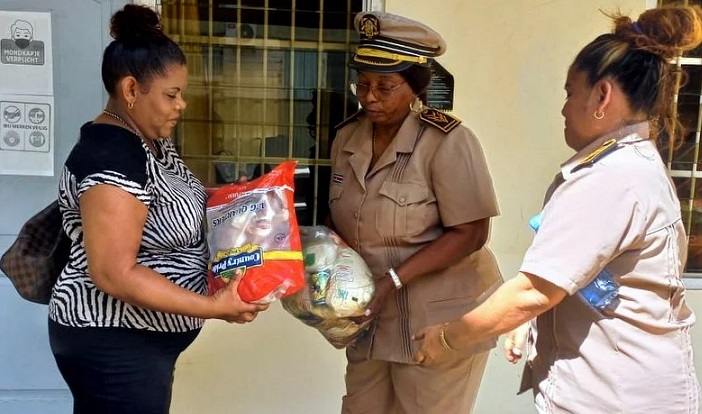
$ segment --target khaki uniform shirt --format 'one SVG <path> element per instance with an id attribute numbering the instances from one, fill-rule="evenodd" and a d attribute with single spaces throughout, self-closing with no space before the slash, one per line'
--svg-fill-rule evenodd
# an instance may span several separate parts
<path id="1" fill-rule="evenodd" d="M 640 123 L 601 138 L 566 162 L 551 188 L 543 212 L 542 222 L 520 270 L 543 278 L 567 291 L 569 296 L 554 308 L 538 317 L 532 330 L 532 342 L 523 379 L 523 389 L 534 388 L 537 409 L 542 413 L 698 413 L 699 390 L 693 363 L 689 328 L 696 319 L 685 300 L 685 290 L 681 278 L 686 257 L 686 239 L 676 192 L 654 143 L 648 139 L 648 123 Z M 577 292 L 592 281 L 604 268 L 611 272 L 619 286 L 618 300 L 602 312 L 593 308 Z M 587 162 L 586 157 L 612 137 L 619 142 L 612 150 Z"/>
<path id="2" fill-rule="evenodd" d="M 498 212 L 495 196 L 483 153 L 476 137 L 465 126 L 456 126 L 447 133 L 419 119 L 416 114 L 410 113 L 403 123 L 396 136 L 373 168 L 369 170 L 372 153 L 372 123 L 362 116 L 339 130 L 332 148 L 332 182 L 330 188 L 330 207 L 334 224 L 339 235 L 362 256 L 376 277 L 383 277 L 388 268 L 395 267 L 443 234 L 444 228 L 495 216 Z M 503 281 L 492 256 L 485 247 L 450 267 L 438 272 L 420 277 L 389 295 L 371 331 L 348 349 L 349 360 L 370 358 L 398 362 L 410 362 L 417 345 L 410 336 L 425 326 L 456 319 L 475 306 Z M 496 344 L 492 339 L 475 346 L 472 352 L 487 350 Z"/>

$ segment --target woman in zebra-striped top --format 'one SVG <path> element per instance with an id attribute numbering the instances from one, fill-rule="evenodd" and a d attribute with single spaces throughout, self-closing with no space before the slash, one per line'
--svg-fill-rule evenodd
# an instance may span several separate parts
<path id="1" fill-rule="evenodd" d="M 206 297 L 207 248 L 202 228 L 206 201 L 204 187 L 179 158 L 169 137 L 186 106 L 182 94 L 187 85 L 187 70 L 184 53 L 161 30 L 158 14 L 147 7 L 128 5 L 111 18 L 111 33 L 115 39 L 103 54 L 102 76 L 109 98 L 106 108 L 96 119 L 81 128 L 80 139 L 66 161 L 59 187 L 59 199 L 65 231 L 72 240 L 70 259 L 54 287 L 49 309 L 49 335 L 55 360 L 74 397 L 74 413 L 168 413 L 174 365 L 179 354 L 195 339 L 204 319 L 217 318 L 241 323 L 250 321 L 267 306 L 244 303 L 237 294 L 235 281 L 212 297 Z"/>

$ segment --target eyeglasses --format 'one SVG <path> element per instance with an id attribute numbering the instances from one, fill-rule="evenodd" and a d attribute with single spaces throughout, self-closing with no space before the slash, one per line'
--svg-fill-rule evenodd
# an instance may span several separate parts
<path id="1" fill-rule="evenodd" d="M 372 92 L 374 97 L 379 100 L 386 100 L 390 98 L 396 90 L 397 90 L 406 82 L 402 82 L 393 86 L 379 85 L 372 86 L 366 83 L 352 82 L 351 81 L 350 86 L 352 92 L 356 97 L 361 98 L 367 96 L 368 92 Z"/>

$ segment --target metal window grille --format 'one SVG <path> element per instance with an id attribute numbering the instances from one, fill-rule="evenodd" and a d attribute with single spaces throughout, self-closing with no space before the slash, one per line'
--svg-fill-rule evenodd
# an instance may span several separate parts
<path id="1" fill-rule="evenodd" d="M 311 224 L 323 220 L 327 213 L 326 204 L 330 171 L 329 155 L 335 125 L 359 107 L 347 86 L 351 76 L 347 65 L 350 54 L 358 40 L 356 32 L 352 29 L 353 18 L 364 6 L 363 0 L 160 0 L 157 4 L 161 12 L 166 33 L 183 48 L 189 61 L 189 85 L 186 97 L 188 108 L 174 135 L 180 154 L 191 169 L 209 187 L 236 181 L 240 176 L 257 177 L 288 158 L 298 160 L 299 173 L 296 177 L 296 203 L 300 224 Z"/>
<path id="2" fill-rule="evenodd" d="M 673 146 L 663 137 L 660 147 L 661 154 L 669 169 L 680 200 L 682 217 L 685 224 L 688 237 L 688 258 L 685 276 L 699 278 L 702 274 L 702 180 L 702 164 L 700 160 L 700 137 L 702 129 L 702 46 L 675 58 L 671 63 L 681 71 L 682 76 L 678 76 L 678 91 L 675 97 L 677 113 L 684 128 L 684 134 L 681 141 Z M 658 0 L 658 7 L 673 3 L 691 5 L 702 5 L 702 0 L 688 0 L 682 1 Z"/>

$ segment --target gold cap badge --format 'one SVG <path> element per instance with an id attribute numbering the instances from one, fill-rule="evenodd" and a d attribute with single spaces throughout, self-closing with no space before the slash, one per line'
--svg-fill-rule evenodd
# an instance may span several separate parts
<path id="1" fill-rule="evenodd" d="M 364 34 L 367 39 L 372 39 L 380 34 L 380 24 L 379 20 L 375 15 L 371 14 L 366 14 L 361 18 L 359 26 L 360 30 Z"/>

